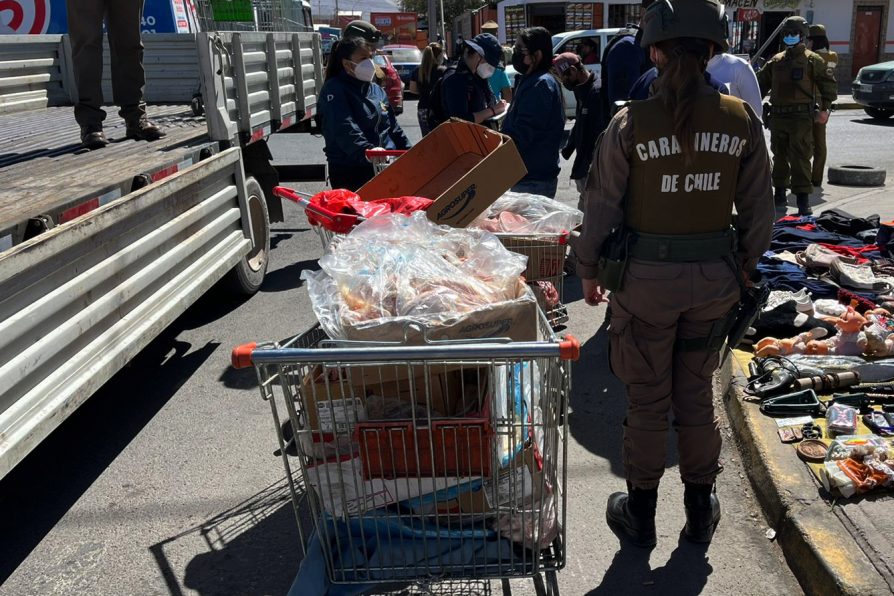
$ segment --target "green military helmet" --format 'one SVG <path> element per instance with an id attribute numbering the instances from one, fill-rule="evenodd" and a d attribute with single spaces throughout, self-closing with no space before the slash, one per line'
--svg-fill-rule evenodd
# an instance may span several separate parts
<path id="1" fill-rule="evenodd" d="M 813 24 L 815 25 L 810 25 L 809 30 L 809 37 L 827 37 L 826 28 L 821 24 Z"/>
<path id="2" fill-rule="evenodd" d="M 808 22 L 803 17 L 797 16 L 792 16 L 785 19 L 783 23 L 782 30 L 783 33 L 787 31 L 794 31 L 800 34 L 803 42 L 810 34 Z"/>
<path id="3" fill-rule="evenodd" d="M 642 24 L 643 35 L 641 43 L 642 47 L 648 47 L 662 41 L 679 38 L 692 38 L 708 40 L 718 45 L 724 53 L 728 50 L 728 23 L 723 4 L 717 0 L 657 0 L 643 13 Z"/>

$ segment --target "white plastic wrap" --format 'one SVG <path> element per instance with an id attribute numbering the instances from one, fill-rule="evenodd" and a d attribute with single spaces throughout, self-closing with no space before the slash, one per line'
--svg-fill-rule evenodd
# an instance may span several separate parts
<path id="1" fill-rule="evenodd" d="M 517 193 L 509 191 L 498 199 L 483 213 L 471 223 L 469 227 L 500 233 L 541 234 L 556 234 L 573 231 L 583 222 L 583 213 L 575 208 L 544 196 L 522 193 Z"/>
<path id="2" fill-rule="evenodd" d="M 507 251 L 494 235 L 480 230 L 457 229 L 434 224 L 421 212 L 411 216 L 387 215 L 367 220 L 331 246 L 331 251 L 320 259 L 321 272 L 304 271 L 301 278 L 306 281 L 315 314 L 329 337 L 346 340 L 345 326 L 367 327 L 399 320 L 429 328 L 455 320 L 460 316 L 491 305 L 519 299 L 519 278 L 526 266 L 526 257 Z"/>

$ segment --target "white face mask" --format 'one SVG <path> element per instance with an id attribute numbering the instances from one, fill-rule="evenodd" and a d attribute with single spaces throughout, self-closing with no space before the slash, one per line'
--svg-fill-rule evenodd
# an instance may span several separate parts
<path id="1" fill-rule="evenodd" d="M 483 79 L 487 79 L 491 77 L 495 72 L 495 67 L 491 65 L 484 61 L 481 61 L 476 69 L 476 73 Z"/>
<path id="2" fill-rule="evenodd" d="M 352 63 L 354 66 L 353 76 L 357 79 L 363 82 L 371 82 L 375 76 L 375 65 L 372 59 L 367 58 L 358 63 Z"/>

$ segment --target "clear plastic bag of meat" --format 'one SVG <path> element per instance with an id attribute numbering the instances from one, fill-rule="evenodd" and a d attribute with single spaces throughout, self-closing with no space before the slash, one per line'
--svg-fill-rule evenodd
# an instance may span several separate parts
<path id="1" fill-rule="evenodd" d="M 346 339 L 345 326 L 359 327 L 397 318 L 429 328 L 487 306 L 519 299 L 519 279 L 526 266 L 527 258 L 507 250 L 494 235 L 480 230 L 458 229 L 434 224 L 421 212 L 408 217 L 400 215 L 385 215 L 364 221 L 349 234 L 331 245 L 330 252 L 320 258 L 320 272 L 303 271 L 315 313 L 324 330 L 334 339 Z"/>
<path id="2" fill-rule="evenodd" d="M 544 196 L 522 193 L 516 193 L 509 191 L 499 198 L 483 213 L 471 223 L 469 227 L 497 233 L 542 234 L 558 234 L 572 231 L 582 223 L 583 213 L 575 208 Z"/>

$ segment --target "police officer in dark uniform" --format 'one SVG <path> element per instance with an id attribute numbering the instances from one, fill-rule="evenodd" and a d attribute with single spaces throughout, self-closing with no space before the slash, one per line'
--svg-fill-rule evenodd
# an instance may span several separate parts
<path id="1" fill-rule="evenodd" d="M 103 65 L 103 24 L 107 24 L 110 51 L 112 86 L 115 103 L 120 107 L 119 115 L 126 121 L 126 137 L 141 140 L 155 140 L 164 135 L 161 129 L 147 118 L 143 94 L 145 83 L 141 34 L 143 0 L 67 0 L 67 17 L 72 52 L 73 68 L 78 97 L 74 110 L 75 118 L 81 129 L 81 141 L 89 149 L 98 149 L 106 146 L 108 142 L 103 132 L 103 124 L 106 114 L 103 109 L 102 77 Z"/>
<path id="2" fill-rule="evenodd" d="M 824 25 L 820 24 L 812 24 L 809 29 L 810 35 L 806 44 L 808 49 L 818 54 L 825 62 L 828 76 L 834 77 L 839 59 L 837 52 L 831 50 Z M 827 155 L 826 132 L 826 123 L 821 117 L 814 121 L 813 134 L 814 146 L 812 176 L 811 177 L 813 186 L 818 188 L 822 185 Z"/>
<path id="3" fill-rule="evenodd" d="M 832 104 L 837 97 L 837 83 L 822 57 L 806 48 L 805 43 L 809 34 L 809 26 L 803 17 L 794 16 L 786 19 L 782 29 L 782 39 L 786 49 L 772 58 L 758 73 L 758 80 L 763 97 L 770 93 L 771 110 L 769 124 L 773 157 L 773 169 L 772 178 L 775 189 L 774 199 L 777 207 L 785 208 L 788 187 L 796 196 L 799 215 L 810 215 L 809 194 L 813 191 L 812 168 L 814 122 L 826 124 Z"/>
<path id="4" fill-rule="evenodd" d="M 333 46 L 332 54 L 326 68 L 325 81 L 319 95 L 319 107 L 331 187 L 355 191 L 373 177 L 375 173 L 365 154 L 366 150 L 376 148 L 405 150 L 410 148 L 410 143 L 397 121 L 393 110 L 382 87 L 374 83 L 375 65 L 372 59 L 374 45 L 381 35 L 374 26 L 364 21 L 352 21 L 345 30 L 348 34 Z"/>
<path id="5" fill-rule="evenodd" d="M 720 518 L 720 506 L 713 488 L 720 466 L 721 435 L 712 400 L 712 376 L 719 363 L 719 349 L 747 276 L 769 245 L 774 213 L 768 159 L 761 122 L 749 105 L 737 98 L 721 94 L 704 80 L 704 71 L 712 54 L 726 50 L 726 18 L 718 0 L 657 0 L 644 14 L 642 43 L 661 72 L 652 98 L 632 102 L 616 114 L 599 142 L 585 190 L 586 209 L 581 235 L 576 244 L 577 269 L 588 305 L 603 302 L 607 286 L 611 293 L 610 358 L 612 370 L 627 387 L 628 405 L 622 448 L 628 491 L 610 495 L 606 514 L 610 528 L 643 548 L 656 545 L 655 517 L 658 487 L 666 465 L 665 449 L 669 412 L 673 410 L 679 450 L 679 470 L 685 487 L 686 539 L 701 543 L 709 543 Z M 736 231 L 731 229 L 733 206 L 737 212 Z"/>

